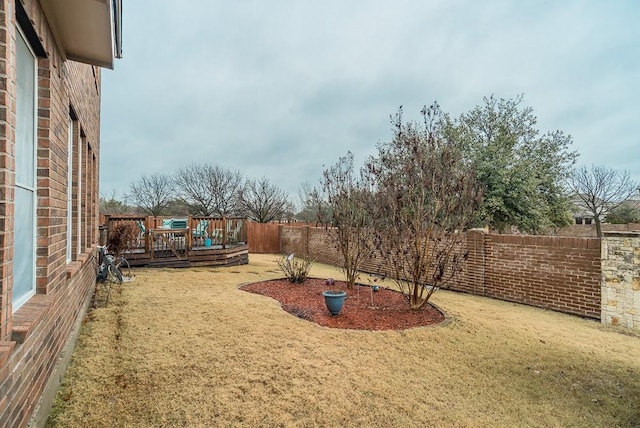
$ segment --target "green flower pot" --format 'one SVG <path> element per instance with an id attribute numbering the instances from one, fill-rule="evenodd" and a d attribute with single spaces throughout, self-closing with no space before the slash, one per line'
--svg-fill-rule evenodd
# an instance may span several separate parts
<path id="1" fill-rule="evenodd" d="M 332 316 L 338 315 L 342 309 L 346 295 L 346 291 L 335 291 L 331 290 L 329 291 L 324 291 L 322 294 L 324 297 L 327 308 Z"/>

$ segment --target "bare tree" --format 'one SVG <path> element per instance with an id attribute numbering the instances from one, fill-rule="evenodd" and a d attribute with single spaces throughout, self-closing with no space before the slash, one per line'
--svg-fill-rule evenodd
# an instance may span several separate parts
<path id="1" fill-rule="evenodd" d="M 175 180 L 181 198 L 190 205 L 194 214 L 209 216 L 216 214 L 221 216 L 228 215 L 235 212 L 237 208 L 237 195 L 242 183 L 242 175 L 237 171 L 223 168 L 217 165 L 197 164 L 193 163 L 178 170 L 175 176 Z"/>
<path id="2" fill-rule="evenodd" d="M 402 107 L 393 119 L 395 135 L 392 141 L 379 144 L 377 156 L 369 159 L 365 166 L 375 187 L 377 201 L 372 205 L 374 210 L 372 217 L 376 222 L 376 244 L 386 264 L 386 268 L 413 310 L 422 308 L 437 289 L 446 285 L 459 271 L 465 258 L 463 231 L 471 224 L 475 211 L 481 202 L 480 187 L 473 172 L 465 163 L 458 146 L 441 135 L 441 124 L 444 117 L 438 104 L 422 109 L 424 124 L 402 123 Z"/>
<path id="3" fill-rule="evenodd" d="M 582 166 L 575 169 L 569 181 L 569 185 L 587 210 L 592 214 L 596 225 L 597 236 L 602 237 L 601 223 L 609 212 L 616 209 L 622 203 L 633 196 L 638 192 L 639 185 L 632 180 L 630 172 L 625 170 L 621 171 L 603 166 L 591 165 L 590 167 Z"/>
<path id="4" fill-rule="evenodd" d="M 298 201 L 299 205 L 298 218 L 305 222 L 312 222 L 316 221 L 316 213 L 315 213 L 311 198 L 311 194 L 314 190 L 312 185 L 308 181 L 304 181 L 300 186 L 298 190 Z"/>
<path id="5" fill-rule="evenodd" d="M 301 209 L 299 216 L 304 222 L 315 222 L 316 226 L 321 225 L 327 228 L 331 220 L 331 209 L 324 195 L 317 188 L 312 186 L 309 182 L 304 182 L 300 187 L 298 193 Z"/>
<path id="6" fill-rule="evenodd" d="M 322 188 L 332 212 L 333 227 L 330 234 L 342 258 L 342 267 L 346 277 L 348 288 L 353 288 L 363 262 L 373 254 L 373 235 L 374 231 L 369 207 L 372 199 L 369 187 L 363 179 L 358 179 L 354 171 L 353 154 L 349 152 L 345 157 L 341 157 L 337 163 L 323 171 L 321 182 Z"/>
<path id="7" fill-rule="evenodd" d="M 141 179 L 137 182 L 130 184 L 130 196 L 134 204 L 146 211 L 155 216 L 161 215 L 166 209 L 174 196 L 173 183 L 169 175 L 162 174 L 153 174 L 148 176 L 142 175 Z"/>
<path id="8" fill-rule="evenodd" d="M 295 221 L 296 219 L 296 212 L 295 214 L 296 209 L 295 205 L 292 202 L 288 201 L 285 205 L 284 212 L 284 217 L 287 223 L 291 223 Z"/>
<path id="9" fill-rule="evenodd" d="M 208 182 L 213 196 L 214 212 L 221 216 L 226 216 L 238 213 L 239 207 L 239 195 L 243 187 L 243 176 L 239 171 L 223 168 L 214 164 L 211 168 L 208 177 Z"/>
<path id="10" fill-rule="evenodd" d="M 178 191 L 179 197 L 191 206 L 194 214 L 208 216 L 212 215 L 215 210 L 213 193 L 209 185 L 207 178 L 210 167 L 209 165 L 198 164 L 192 163 L 178 170 L 174 178 Z"/>
<path id="11" fill-rule="evenodd" d="M 132 214 L 136 213 L 135 207 L 129 207 L 126 203 L 121 201 L 117 199 L 115 191 L 112 191 L 110 197 L 100 196 L 99 203 L 99 209 L 101 214 Z"/>
<path id="12" fill-rule="evenodd" d="M 266 223 L 273 220 L 282 218 L 285 213 L 288 203 L 288 199 L 284 192 L 276 186 L 270 183 L 268 179 L 263 177 L 259 180 L 247 180 L 244 187 L 239 193 L 239 203 L 241 212 L 248 217 L 259 223 Z"/>

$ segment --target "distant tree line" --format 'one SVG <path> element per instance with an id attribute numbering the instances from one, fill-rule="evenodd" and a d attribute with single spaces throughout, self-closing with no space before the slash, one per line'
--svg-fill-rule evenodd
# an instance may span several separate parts
<path id="1" fill-rule="evenodd" d="M 638 183 L 633 182 L 628 171 L 618 171 L 599 166 L 575 168 L 578 153 L 571 149 L 572 138 L 559 130 L 542 133 L 537 127 L 537 120 L 532 108 L 524 105 L 522 95 L 509 99 L 484 98 L 481 104 L 453 119 L 436 104 L 423 110 L 423 124 L 402 121 L 402 107 L 393 118 L 395 140 L 401 141 L 422 126 L 420 142 L 410 150 L 423 150 L 431 140 L 425 136 L 428 132 L 455 149 L 460 158 L 462 167 L 472 173 L 479 184 L 482 196 L 470 219 L 470 225 L 504 233 L 514 230 L 531 234 L 551 233 L 574 222 L 571 213 L 578 197 L 593 216 L 600 236 L 600 222 L 631 222 L 640 220 L 638 201 L 628 200 L 638 192 Z M 258 222 L 295 219 L 324 226 L 335 225 L 343 221 L 344 208 L 336 197 L 347 191 L 339 186 L 364 186 L 364 179 L 354 170 L 352 153 L 325 171 L 320 184 L 315 186 L 307 182 L 300 184 L 297 204 L 284 192 L 264 177 L 256 180 L 244 178 L 240 172 L 213 164 L 193 163 L 172 174 L 154 174 L 142 177 L 131 185 L 124 202 L 111 198 L 101 199 L 101 211 L 112 213 L 127 211 L 158 215 L 187 214 L 209 216 L 246 216 Z M 328 181 L 329 176 L 336 178 L 340 175 L 344 182 Z M 418 182 L 405 186 L 425 185 Z M 410 168 L 406 173 L 419 173 Z M 385 158 L 385 162 L 400 162 Z"/>
<path id="2" fill-rule="evenodd" d="M 572 138 L 559 130 L 542 132 L 536 127 L 537 121 L 532 108 L 524 105 L 522 95 L 511 99 L 498 99 L 492 96 L 483 99 L 483 103 L 454 119 L 442 111 L 438 115 L 440 138 L 457 147 L 461 154 L 465 166 L 473 171 L 481 187 L 483 195 L 480 205 L 473 215 L 472 225 L 503 233 L 514 231 L 530 234 L 551 234 L 572 223 L 576 199 L 582 200 L 598 225 L 603 220 L 611 223 L 632 222 L 640 218 L 639 184 L 633 181 L 628 171 L 619 171 L 602 166 L 576 167 L 578 153 L 571 149 Z M 333 206 L 317 191 L 324 186 L 316 187 L 305 182 L 300 191 L 301 208 L 299 217 L 325 225 L 334 223 L 332 216 Z"/>
<path id="3" fill-rule="evenodd" d="M 227 216 L 245 216 L 257 222 L 269 222 L 293 217 L 292 206 L 287 195 L 279 188 L 266 178 L 256 179 L 243 178 L 240 172 L 217 165 L 192 163 L 180 169 L 173 175 L 160 173 L 142 176 L 138 181 L 131 183 L 129 191 L 125 197 L 125 202 L 116 200 L 114 194 L 109 199 L 101 198 L 101 212 L 106 214 L 129 213 L 137 213 L 155 216 L 170 215 Z"/>

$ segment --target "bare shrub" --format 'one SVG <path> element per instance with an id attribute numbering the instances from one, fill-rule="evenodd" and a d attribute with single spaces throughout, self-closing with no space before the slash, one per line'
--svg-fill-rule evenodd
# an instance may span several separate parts
<path id="1" fill-rule="evenodd" d="M 139 234 L 139 230 L 135 223 L 131 222 L 123 222 L 115 225 L 110 231 L 107 243 L 107 249 L 109 253 L 117 257 L 134 247 L 134 246 Z"/>
<path id="2" fill-rule="evenodd" d="M 347 287 L 352 289 L 357 278 L 362 265 L 372 254 L 374 250 L 373 241 L 374 232 L 370 206 L 372 202 L 372 195 L 365 180 L 356 176 L 354 171 L 353 154 L 349 151 L 346 157 L 341 157 L 336 164 L 324 170 L 321 184 L 325 199 L 332 213 L 333 228 L 329 234 L 342 259 L 342 267 L 347 280 Z"/>
<path id="3" fill-rule="evenodd" d="M 293 253 L 287 256 L 284 256 L 277 262 L 280 269 L 288 280 L 293 283 L 302 283 L 307 279 L 309 271 L 312 265 L 312 261 L 308 257 L 296 258 Z"/>
<path id="4" fill-rule="evenodd" d="M 472 223 L 474 212 L 481 202 L 480 189 L 473 172 L 465 163 L 461 152 L 455 143 L 444 138 L 440 128 L 445 117 L 436 103 L 422 110 L 423 124 L 403 123 L 401 108 L 393 120 L 395 134 L 392 141 L 378 145 L 378 155 L 369 159 L 365 166 L 375 187 L 376 202 L 370 205 L 374 211 L 370 217 L 375 220 L 375 243 L 390 275 L 414 310 L 422 308 L 436 290 L 445 285 L 458 273 L 466 256 L 463 245 L 464 231 Z"/>

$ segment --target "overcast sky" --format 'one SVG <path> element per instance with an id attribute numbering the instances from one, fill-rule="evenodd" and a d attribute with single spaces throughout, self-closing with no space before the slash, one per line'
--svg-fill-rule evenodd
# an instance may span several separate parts
<path id="1" fill-rule="evenodd" d="M 216 164 L 237 170 L 249 178 L 266 177 L 295 198 L 302 182 L 317 184 L 324 165 L 331 165 L 351 150 L 359 164 L 376 151 L 376 143 L 391 139 L 390 116 L 403 104 L 406 119 L 418 119 L 421 107 L 435 100 L 454 117 L 482 103 L 483 97 L 511 98 L 523 93 L 525 104 L 533 108 L 541 132 L 559 129 L 571 135 L 582 164 L 594 163 L 630 171 L 637 182 L 640 177 L 640 1 L 553 1 L 531 0 L 507 1 L 391 1 L 353 0 L 327 1 L 267 1 L 160 0 L 123 2 L 123 58 L 115 62 L 115 71 L 103 70 L 101 148 L 101 196 L 121 198 L 143 174 L 172 173 L 192 162 Z"/>

